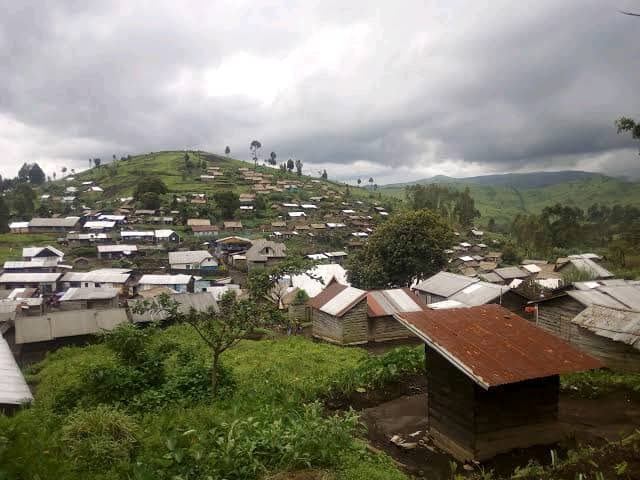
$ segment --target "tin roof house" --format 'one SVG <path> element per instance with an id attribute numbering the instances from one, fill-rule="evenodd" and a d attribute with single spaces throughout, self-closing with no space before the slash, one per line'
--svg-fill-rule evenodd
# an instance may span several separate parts
<path id="1" fill-rule="evenodd" d="M 395 314 L 395 318 L 425 342 L 426 370 L 428 389 L 427 412 L 428 428 L 437 445 L 462 461 L 482 461 L 513 449 L 553 443 L 561 439 L 562 431 L 558 425 L 559 375 L 603 367 L 602 363 L 498 305 L 447 310 L 428 310 Z"/>

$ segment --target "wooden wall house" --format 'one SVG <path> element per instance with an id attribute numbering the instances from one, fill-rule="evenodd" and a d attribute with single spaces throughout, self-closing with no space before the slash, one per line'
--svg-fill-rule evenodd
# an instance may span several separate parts
<path id="1" fill-rule="evenodd" d="M 394 314 L 402 312 L 409 312 L 422 311 L 426 306 L 417 296 L 407 289 L 388 289 L 371 291 L 367 293 L 369 337 L 368 338 L 370 342 L 381 342 L 414 337 L 415 335 L 402 324 L 394 318 Z"/>
<path id="2" fill-rule="evenodd" d="M 313 337 L 341 345 L 354 345 L 367 343 L 369 339 L 369 331 L 367 313 L 368 308 L 366 291 L 333 282 L 319 294 L 308 301 L 308 305 L 311 309 L 312 331 Z"/>
<path id="3" fill-rule="evenodd" d="M 396 318 L 425 342 L 428 395 L 427 416 L 429 432 L 438 446 L 446 450 L 460 461 L 482 461 L 513 449 L 553 443 L 561 439 L 562 431 L 557 424 L 559 388 L 559 375 L 603 367 L 602 363 L 498 305 L 484 305 L 476 307 L 447 310 L 429 310 L 395 314 Z"/>

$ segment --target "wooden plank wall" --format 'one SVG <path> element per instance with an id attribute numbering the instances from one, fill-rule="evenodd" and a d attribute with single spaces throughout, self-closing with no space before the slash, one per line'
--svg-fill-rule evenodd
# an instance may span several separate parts
<path id="1" fill-rule="evenodd" d="M 416 336 L 405 327 L 392 316 L 379 317 L 369 318 L 369 341 L 380 342 L 413 337 Z"/>
<path id="2" fill-rule="evenodd" d="M 342 317 L 343 333 L 343 344 L 348 345 L 360 344 L 367 343 L 369 338 L 369 329 L 367 311 L 368 309 L 366 297 L 361 301 Z"/>

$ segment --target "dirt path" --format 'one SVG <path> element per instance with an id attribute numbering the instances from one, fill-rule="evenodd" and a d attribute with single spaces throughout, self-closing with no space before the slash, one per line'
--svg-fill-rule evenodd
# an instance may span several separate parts
<path id="1" fill-rule="evenodd" d="M 404 466 L 405 470 L 416 477 L 437 480 L 450 478 L 450 462 L 453 458 L 436 448 L 424 439 L 427 430 L 426 417 L 427 393 L 400 396 L 373 406 L 368 405 L 361 410 L 362 419 L 367 427 L 367 436 L 372 446 L 387 453 Z M 550 458 L 549 449 L 556 448 L 562 455 L 568 448 L 572 448 L 579 444 L 600 444 L 605 441 L 617 440 L 631 433 L 640 426 L 640 401 L 634 399 L 626 393 L 619 393 L 602 398 L 594 399 L 583 399 L 561 396 L 559 407 L 559 420 L 569 440 L 554 446 L 543 446 L 516 450 L 507 454 L 499 455 L 482 466 L 487 470 L 493 469 L 497 474 L 509 475 L 517 465 L 526 465 L 529 459 L 536 459 L 542 463 L 548 463 Z M 403 448 L 393 443 L 392 438 L 397 434 L 396 441 L 404 441 L 410 448 Z M 369 400 L 375 400 L 371 393 Z M 388 399 L 392 392 L 387 392 Z M 366 405 L 368 401 L 361 401 Z"/>

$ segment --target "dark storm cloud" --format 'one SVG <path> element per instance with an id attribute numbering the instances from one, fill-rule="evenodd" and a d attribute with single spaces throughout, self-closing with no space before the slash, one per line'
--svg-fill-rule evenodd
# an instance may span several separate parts
<path id="1" fill-rule="evenodd" d="M 613 121 L 622 114 L 640 116 L 637 86 L 640 70 L 639 20 L 618 14 L 617 8 L 633 8 L 633 3 L 574 0 L 562 2 L 492 2 L 488 8 L 473 2 L 346 2 L 203 2 L 3 2 L 0 23 L 0 55 L 4 66 L 0 81 L 0 151 L 8 160 L 3 173 L 13 173 L 23 161 L 41 160 L 50 170 L 62 164 L 84 166 L 86 158 L 173 148 L 204 148 L 220 151 L 226 144 L 242 159 L 252 138 L 261 139 L 266 153 L 274 149 L 281 158 L 302 158 L 310 168 L 329 166 L 337 177 L 352 178 L 355 164 L 393 180 L 453 168 L 457 174 L 541 168 L 613 168 L 619 173 L 634 171 L 629 155 L 634 143 L 616 134 Z"/>

